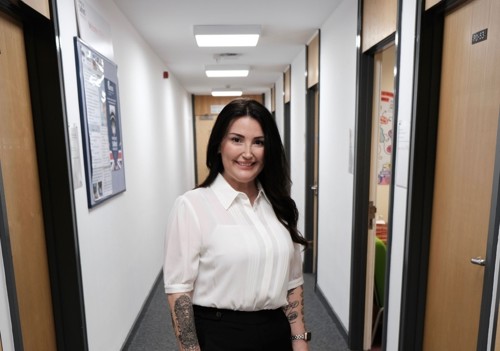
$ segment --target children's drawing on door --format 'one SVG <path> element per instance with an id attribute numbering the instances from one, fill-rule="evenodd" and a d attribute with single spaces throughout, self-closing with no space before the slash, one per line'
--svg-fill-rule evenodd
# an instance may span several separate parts
<path id="1" fill-rule="evenodd" d="M 393 123 L 394 101 L 394 93 L 385 91 L 382 90 L 379 107 L 379 139 L 377 163 L 378 185 L 390 185 L 392 174 L 392 166 L 391 162 L 393 139 Z"/>

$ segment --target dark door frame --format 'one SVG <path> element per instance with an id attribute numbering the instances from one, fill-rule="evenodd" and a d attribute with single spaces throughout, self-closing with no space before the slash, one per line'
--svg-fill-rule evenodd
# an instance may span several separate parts
<path id="1" fill-rule="evenodd" d="M 407 350 L 422 350 L 428 264 L 429 256 L 430 222 L 432 208 L 437 130 L 437 117 L 439 102 L 440 73 L 441 69 L 441 54 L 443 15 L 433 10 L 424 17 L 424 1 L 419 0 L 417 5 L 416 34 L 421 40 L 416 44 L 415 53 L 413 107 L 408 183 L 407 212 L 405 228 L 405 235 L 400 324 L 399 339 L 399 348 Z"/>
<path id="2" fill-rule="evenodd" d="M 46 18 L 21 1 L 0 0 L 0 12 L 21 22 L 23 26 L 35 138 L 47 252 L 57 348 L 61 350 L 88 350 L 82 281 L 74 199 L 69 140 L 64 91 L 61 54 L 57 42 L 59 34 L 56 0 L 49 0 L 51 20 Z"/>
<path id="3" fill-rule="evenodd" d="M 284 147 L 286 156 L 289 164 L 289 168 L 291 169 L 291 153 L 290 155 L 291 145 L 290 141 L 291 133 L 291 101 L 284 103 L 284 122 L 283 120 L 284 128 Z"/>
<path id="4" fill-rule="evenodd" d="M 489 223 L 488 236 L 486 255 L 486 262 L 483 286 L 483 296 L 481 306 L 478 344 L 477 345 L 477 350 L 486 350 L 488 342 L 489 330 L 492 330 L 491 339 L 493 346 L 495 343 L 497 326 L 498 322 L 498 318 L 499 296 L 500 290 L 497 283 L 495 303 L 493 300 L 494 281 L 495 275 L 500 276 L 500 271 L 495 273 L 495 263 L 497 259 L 498 239 L 500 224 L 500 110 L 499 112 L 494 172 L 493 179 L 491 206 Z M 490 327 L 489 318 L 483 317 L 489 317 L 493 309 L 494 306 L 494 316 L 493 323 Z"/>
<path id="5" fill-rule="evenodd" d="M 314 257 L 315 247 L 317 244 L 314 239 L 314 221 L 317 221 L 317 211 L 315 218 L 314 211 L 314 197 L 317 196 L 312 189 L 314 185 L 318 186 L 318 184 L 314 184 L 314 157 L 314 145 L 316 137 L 315 132 L 315 113 L 317 113 L 319 118 L 319 111 L 316 111 L 315 100 L 317 93 L 319 102 L 319 83 L 307 89 L 306 100 L 306 149 L 305 188 L 305 238 L 309 244 L 308 248 L 304 251 L 304 273 L 314 273 L 315 260 L 318 258 Z"/>
<path id="6" fill-rule="evenodd" d="M 10 240 L 7 211 L 5 200 L 5 194 L 3 181 L 2 166 L 1 159 L 0 162 L 0 239 L 3 261 L 3 265 L 5 276 L 11 324 L 14 347 L 17 350 L 24 350 L 23 342 L 17 297 L 17 292 L 14 272 L 14 268 Z"/>
<path id="7" fill-rule="evenodd" d="M 351 258 L 351 268 L 348 347 L 352 350 L 363 350 L 365 314 L 367 249 L 368 241 L 367 241 L 370 182 L 371 146 L 373 81 L 374 77 L 374 54 L 395 43 L 396 33 L 393 33 L 373 47 L 363 53 L 359 44 L 357 49 L 356 98 L 355 149 L 353 181 L 353 208 Z M 384 349 L 387 335 L 387 318 L 390 306 L 388 297 L 390 292 L 390 271 L 392 244 L 392 228 L 394 185 L 390 190 L 387 235 L 387 252 L 384 311 L 382 339 L 382 349 Z M 397 124 L 399 75 L 395 77 L 394 88 L 395 93 L 393 123 L 393 145 L 397 145 Z M 361 37 L 362 29 L 363 0 L 358 0 L 358 37 Z M 401 32 L 401 18 L 402 0 L 398 0 L 397 13 L 397 32 Z M 398 73 L 400 66 L 400 55 L 399 48 L 396 42 L 396 56 L 395 63 Z M 396 156 L 397 148 L 393 147 L 393 151 L 391 156 L 392 170 L 396 169 Z"/>
<path id="8" fill-rule="evenodd" d="M 191 97 L 192 119 L 192 125 L 194 156 L 193 164 L 194 168 L 195 180 L 195 184 L 198 185 L 202 180 L 199 179 L 197 160 L 198 159 L 197 144 L 197 140 L 196 136 L 197 134 L 196 125 L 195 100 L 195 95 L 191 93 Z"/>
<path id="9" fill-rule="evenodd" d="M 425 11 L 425 0 L 417 0 L 417 14 L 416 35 L 419 39 L 416 43 L 414 73 L 415 81 L 414 86 L 408 188 L 407 212 L 406 223 L 400 323 L 399 338 L 399 350 L 422 350 L 424 329 L 431 223 L 433 199 L 440 87 L 440 81 L 444 20 L 446 14 L 469 1 L 465 0 L 442 1 L 431 9 Z M 498 239 L 498 222 L 497 231 L 493 236 L 489 235 L 484 279 L 478 342 L 478 350 L 485 350 L 489 323 L 489 313 L 492 301 L 492 289 L 496 251 L 496 243 Z"/>

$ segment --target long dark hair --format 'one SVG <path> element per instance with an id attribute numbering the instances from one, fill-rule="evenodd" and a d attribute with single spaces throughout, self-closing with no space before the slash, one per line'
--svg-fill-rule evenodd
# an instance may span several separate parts
<path id="1" fill-rule="evenodd" d="M 247 99 L 236 99 L 227 104 L 219 114 L 213 128 L 208 142 L 206 164 L 209 169 L 209 175 L 198 187 L 207 187 L 211 185 L 219 174 L 224 170 L 221 156 L 219 152 L 221 144 L 232 122 L 241 117 L 248 116 L 256 120 L 260 125 L 264 133 L 264 166 L 257 178 L 271 203 L 278 220 L 287 228 L 293 242 L 301 244 L 307 247 L 307 242 L 300 234 L 297 229 L 298 211 L 295 203 L 290 195 L 291 183 L 289 166 L 286 157 L 278 129 L 272 116 L 265 106 L 255 100 Z"/>

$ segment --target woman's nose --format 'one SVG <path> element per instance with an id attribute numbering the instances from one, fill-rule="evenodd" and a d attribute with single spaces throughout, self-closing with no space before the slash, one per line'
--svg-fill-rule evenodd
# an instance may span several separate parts
<path id="1" fill-rule="evenodd" d="M 243 153 L 243 157 L 250 158 L 252 157 L 252 146 L 247 144 L 245 144 L 244 147 Z"/>

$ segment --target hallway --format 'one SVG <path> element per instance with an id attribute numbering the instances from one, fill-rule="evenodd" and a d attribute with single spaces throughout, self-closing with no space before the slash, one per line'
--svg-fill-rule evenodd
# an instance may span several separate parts
<path id="1" fill-rule="evenodd" d="M 276 123 L 289 164 L 290 192 L 298 213 L 297 229 L 312 246 L 304 252 L 305 276 L 305 323 L 312 334 L 311 351 L 366 350 L 372 347 L 373 322 L 382 310 L 375 341 L 380 350 L 500 350 L 500 284 L 500 122 L 500 0 L 374 0 L 256 1 L 249 4 L 236 1 L 112 0 L 0 0 L 0 254 L 0 351 L 57 351 L 177 350 L 161 277 L 168 217 L 179 196 L 197 186 L 207 169 L 204 149 L 217 116 L 226 104 L 211 94 L 231 91 L 262 100 Z M 195 37 L 208 27 L 231 28 L 241 26 L 260 30 L 257 47 L 199 46 Z M 245 77 L 212 77 L 214 67 L 226 74 L 229 68 L 244 71 Z M 377 255 L 376 236 L 387 244 Z"/>
<path id="2" fill-rule="evenodd" d="M 162 280 L 158 279 L 155 286 L 153 295 L 140 318 L 137 328 L 133 331 L 129 338 L 129 342 L 123 348 L 124 351 L 171 351 L 177 350 L 176 343 L 173 333 L 166 300 L 162 285 Z M 305 296 L 305 307 L 306 323 L 313 336 L 310 343 L 311 351 L 343 351 L 348 349 L 345 339 L 326 311 L 317 295 L 314 291 L 314 276 L 310 274 L 304 274 L 305 284 L 304 283 Z"/>

